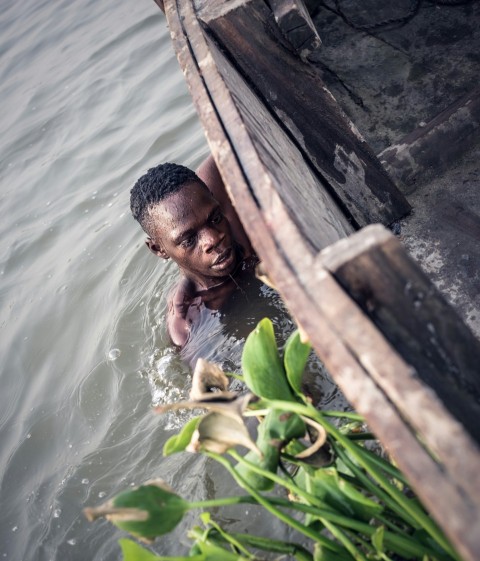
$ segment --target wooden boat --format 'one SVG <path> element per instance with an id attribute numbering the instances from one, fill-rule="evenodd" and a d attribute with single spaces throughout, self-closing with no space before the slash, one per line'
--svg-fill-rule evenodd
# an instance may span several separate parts
<path id="1" fill-rule="evenodd" d="M 305 60 L 305 55 L 321 42 L 304 6 L 292 0 L 271 0 L 270 5 L 260 0 L 165 0 L 165 9 L 172 39 L 214 157 L 240 217 L 265 268 L 296 320 L 308 335 L 317 353 L 351 404 L 362 415 L 411 482 L 412 486 L 466 560 L 478 559 L 480 548 L 480 416 L 479 342 L 387 227 L 410 211 L 410 205 L 373 152 L 327 90 L 317 70 Z M 384 159 L 395 172 L 395 158 L 387 154 Z"/>

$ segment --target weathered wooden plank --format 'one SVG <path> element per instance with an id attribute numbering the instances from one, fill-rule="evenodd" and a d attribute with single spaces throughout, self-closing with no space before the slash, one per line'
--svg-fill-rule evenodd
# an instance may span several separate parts
<path id="1" fill-rule="evenodd" d="M 359 227 L 376 222 L 389 224 L 409 211 L 410 207 L 403 195 L 399 192 L 372 151 L 351 122 L 347 119 L 330 93 L 325 87 L 316 68 L 301 61 L 281 45 L 280 33 L 269 9 L 263 2 L 254 0 L 237 1 L 232 4 L 213 0 L 202 6 L 198 5 L 198 15 L 214 38 L 230 55 L 246 79 L 264 98 L 278 120 L 324 180 L 326 186 L 342 206 L 345 213 Z"/>
<path id="2" fill-rule="evenodd" d="M 301 324 L 309 335 L 316 351 L 332 374 L 347 398 L 368 421 L 369 425 L 407 476 L 416 492 L 466 560 L 477 560 L 480 549 L 480 536 L 472 535 L 480 531 L 480 484 L 479 480 L 480 456 L 478 448 L 465 433 L 461 425 L 452 418 L 426 386 L 419 381 L 412 369 L 395 351 L 344 291 L 330 273 L 317 265 L 310 272 L 310 279 L 303 278 L 307 293 L 295 294 L 295 304 L 292 308 Z M 426 435 L 430 446 L 424 447 Z"/>
<path id="3" fill-rule="evenodd" d="M 293 48 L 294 52 L 305 60 L 311 53 L 319 48 L 321 44 L 321 40 L 303 0 L 270 0 L 269 2 L 277 24 L 285 38 Z"/>
<path id="4" fill-rule="evenodd" d="M 377 156 L 389 172 L 398 182 L 404 186 L 403 191 L 409 193 L 415 190 L 417 182 L 443 171 L 454 161 L 462 156 L 469 149 L 480 140 L 480 88 L 476 88 L 452 104 L 430 121 L 417 128 L 394 145 L 387 148 Z"/>
<path id="5" fill-rule="evenodd" d="M 451 413 L 461 422 L 476 441 L 480 443 L 480 343 L 400 243 L 392 234 L 380 227 L 370 227 L 366 233 L 330 247 L 318 257 L 322 265 L 328 269 L 386 337 L 405 360 L 415 368 L 420 378 L 435 391 Z"/>
<path id="6" fill-rule="evenodd" d="M 431 384 L 424 384 L 421 374 L 398 353 L 370 320 L 369 316 L 353 303 L 348 287 L 340 292 L 335 288 L 330 289 L 330 299 L 321 299 L 320 305 L 330 316 L 334 325 L 342 324 L 342 337 L 363 366 L 401 412 L 404 419 L 414 430 L 420 438 L 452 475 L 473 494 L 480 498 L 480 474 L 477 469 L 480 464 L 480 452 L 478 446 L 465 430 L 464 425 L 452 416 L 436 391 L 437 379 L 433 380 Z M 332 270 L 336 270 L 335 263 L 349 263 L 354 261 L 360 253 L 373 252 L 377 246 L 382 246 L 393 239 L 398 252 L 403 252 L 409 260 L 405 250 L 389 232 L 379 225 L 366 228 L 348 239 L 333 245 L 319 255 L 308 274 L 316 280 L 326 275 L 324 266 L 333 265 Z M 463 402 L 468 403 L 470 395 L 463 395 Z M 442 355 L 448 356 L 448 348 Z M 335 298 L 332 291 L 336 289 Z M 480 359 L 480 351 L 476 357 Z"/>

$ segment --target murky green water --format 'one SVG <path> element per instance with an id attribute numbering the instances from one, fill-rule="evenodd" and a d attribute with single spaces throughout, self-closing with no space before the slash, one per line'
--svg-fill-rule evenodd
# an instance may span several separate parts
<path id="1" fill-rule="evenodd" d="M 162 477 L 191 499 L 232 493 L 230 479 L 196 456 L 162 458 L 160 449 L 180 421 L 168 416 L 160 418 L 151 413 L 151 402 L 178 399 L 188 390 L 189 371 L 169 343 L 164 324 L 165 294 L 176 278 L 175 268 L 156 259 L 144 248 L 142 233 L 129 214 L 129 191 L 138 176 L 151 166 L 168 159 L 196 167 L 208 150 L 171 47 L 163 15 L 152 1 L 3 1 L 0 19 L 1 176 L 0 341 L 2 351 L 0 407 L 0 560 L 119 560 L 117 540 L 123 534 L 105 522 L 88 523 L 80 513 L 84 506 L 97 504 L 112 494 L 153 477 Z M 245 329 L 269 310 L 281 332 L 287 333 L 292 327 L 270 293 L 261 288 L 249 297 L 245 319 L 209 318 L 201 336 L 211 358 L 237 364 Z M 180 531 L 154 545 L 160 553 L 183 553 L 188 542 Z M 245 529 L 246 511 L 231 509 L 216 516 L 233 529 Z M 262 513 L 249 510 L 247 524 L 285 535 L 262 518 Z M 334 386 L 317 378 L 328 402 L 336 396 Z M 321 375 L 320 367 L 312 365 L 312 373 Z"/>

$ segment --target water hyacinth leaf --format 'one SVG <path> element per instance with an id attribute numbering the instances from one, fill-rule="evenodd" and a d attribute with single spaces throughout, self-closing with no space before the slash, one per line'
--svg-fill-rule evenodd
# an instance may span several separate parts
<path id="1" fill-rule="evenodd" d="M 291 440 L 305 435 L 305 425 L 301 418 L 297 415 L 274 410 L 271 410 L 265 418 L 260 424 L 258 429 L 257 446 L 261 452 L 261 457 L 248 453 L 245 457 L 246 460 L 267 471 L 272 473 L 276 473 L 279 465 L 281 449 Z M 236 467 L 237 472 L 246 480 L 246 482 L 258 491 L 266 491 L 271 490 L 274 486 L 274 482 L 269 478 L 252 471 L 248 466 L 242 464 Z"/>
<path id="2" fill-rule="evenodd" d="M 284 364 L 287 377 L 289 384 L 296 394 L 302 394 L 301 384 L 303 375 L 309 354 L 312 346 L 308 343 L 303 343 L 301 340 L 299 331 L 295 330 L 290 336 L 286 344 L 284 354 Z"/>
<path id="3" fill-rule="evenodd" d="M 261 454 L 257 447 L 251 438 L 245 425 L 242 418 L 238 419 L 215 412 L 210 412 L 201 419 L 194 432 L 190 443 L 187 450 L 197 452 L 202 449 L 211 451 L 222 454 L 231 448 L 238 446 L 243 446 L 251 450 L 260 456 Z"/>
<path id="4" fill-rule="evenodd" d="M 88 508 L 83 510 L 88 520 L 93 520 L 99 517 L 104 517 L 120 528 L 143 540 L 150 541 L 156 537 L 167 533 L 175 528 L 189 508 L 189 503 L 180 497 L 161 480 L 155 480 L 133 489 L 124 492 L 96 508 Z"/>
<path id="5" fill-rule="evenodd" d="M 268 399 L 293 400 L 293 396 L 290 389 L 282 362 L 279 355 L 272 323 L 265 317 L 249 335 L 244 346 L 242 357 L 242 368 L 245 382 L 249 389 L 257 396 Z"/>
<path id="6" fill-rule="evenodd" d="M 296 414 L 288 412 L 284 412 L 277 410 L 271 410 L 266 416 L 264 420 L 260 425 L 259 434 L 263 440 L 272 442 L 273 441 L 278 442 L 282 447 L 292 439 L 301 438 L 306 433 L 306 426 L 301 417 Z"/>
<path id="7" fill-rule="evenodd" d="M 193 434 L 196 429 L 201 417 L 198 416 L 191 419 L 184 425 L 179 433 L 169 438 L 165 443 L 163 449 L 163 455 L 168 456 L 175 453 L 181 452 L 186 450 L 191 441 Z"/>
<path id="8" fill-rule="evenodd" d="M 314 476 L 311 480 L 314 494 L 328 505 L 338 511 L 348 516 L 352 516 L 367 522 L 373 517 L 383 511 L 383 506 L 365 496 L 350 483 L 340 477 L 336 469 L 332 467 L 317 470 Z"/>

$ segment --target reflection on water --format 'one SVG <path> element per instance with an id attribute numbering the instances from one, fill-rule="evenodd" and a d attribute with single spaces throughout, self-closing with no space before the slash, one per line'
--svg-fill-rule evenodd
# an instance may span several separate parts
<path id="1" fill-rule="evenodd" d="M 106 522 L 87 523 L 80 511 L 130 486 L 160 476 L 190 498 L 232 493 L 230 481 L 217 468 L 194 456 L 162 458 L 162 445 L 180 421 L 152 414 L 152 402 L 176 400 L 188 393 L 190 371 L 168 340 L 164 322 L 166 307 L 165 296 L 177 278 L 176 268 L 153 257 L 144 247 L 143 236 L 129 214 L 129 189 L 145 170 L 165 160 L 196 167 L 207 153 L 205 142 L 170 44 L 163 17 L 152 0 L 111 2 L 103 0 L 4 1 L 0 17 L 0 94 L 2 102 L 0 220 L 0 347 L 2 352 L 0 410 L 0 560 L 119 560 L 118 538 L 123 534 Z M 293 327 L 273 295 L 263 287 L 252 287 L 248 306 L 234 299 L 230 305 L 242 311 L 210 316 L 199 333 L 198 350 L 237 370 L 241 347 L 247 331 L 264 315 L 270 315 L 283 339 Z M 189 518 L 179 531 L 154 546 L 161 553 L 178 553 Z M 244 510 L 222 511 L 236 530 L 243 529 Z M 334 394 L 332 384 L 320 382 L 321 367 L 312 361 L 311 369 L 329 400 Z M 250 509 L 249 523 L 278 532 Z"/>

